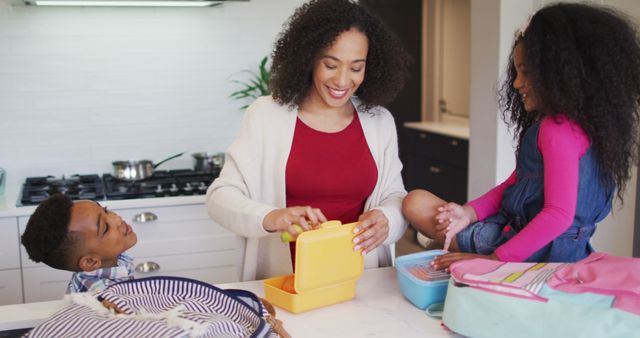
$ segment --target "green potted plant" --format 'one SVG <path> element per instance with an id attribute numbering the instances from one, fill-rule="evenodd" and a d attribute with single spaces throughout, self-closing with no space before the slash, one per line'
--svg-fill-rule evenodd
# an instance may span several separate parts
<path id="1" fill-rule="evenodd" d="M 267 64 L 268 60 L 268 56 L 264 56 L 260 62 L 257 73 L 249 70 L 242 71 L 248 73 L 252 76 L 247 81 L 233 80 L 232 82 L 240 85 L 242 88 L 232 93 L 228 96 L 234 100 L 244 100 L 251 97 L 251 102 L 250 102 L 241 107 L 242 110 L 246 109 L 250 103 L 259 97 L 272 94 L 269 88 L 269 80 L 271 73 L 270 68 Z"/>

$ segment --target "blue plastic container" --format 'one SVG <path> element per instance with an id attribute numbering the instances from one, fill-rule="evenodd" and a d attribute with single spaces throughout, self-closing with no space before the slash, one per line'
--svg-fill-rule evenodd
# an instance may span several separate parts
<path id="1" fill-rule="evenodd" d="M 444 272 L 434 272 L 428 267 L 434 257 L 446 253 L 442 250 L 432 250 L 396 257 L 395 264 L 400 290 L 409 301 L 422 310 L 433 304 L 443 302 L 446 296 L 447 289 L 449 280 L 448 275 L 444 276 Z"/>

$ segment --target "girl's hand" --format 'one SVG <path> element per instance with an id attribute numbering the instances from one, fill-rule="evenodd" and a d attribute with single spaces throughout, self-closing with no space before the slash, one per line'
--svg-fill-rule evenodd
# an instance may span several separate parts
<path id="1" fill-rule="evenodd" d="M 484 255 L 472 253 L 466 253 L 456 252 L 454 253 L 449 253 L 437 256 L 431 261 L 431 265 L 434 269 L 439 270 L 443 269 L 448 272 L 451 264 L 457 261 L 477 258 L 481 258 L 495 260 L 499 260 L 494 252 L 490 255 Z"/>
<path id="2" fill-rule="evenodd" d="M 295 239 L 299 233 L 292 225 L 296 224 L 300 225 L 304 231 L 312 230 L 314 228 L 319 224 L 328 221 L 320 209 L 307 206 L 296 206 L 286 208 L 273 210 L 264 217 L 263 224 L 264 229 L 270 232 L 281 231 L 288 231 Z"/>
<path id="3" fill-rule="evenodd" d="M 362 249 L 361 253 L 364 255 L 370 252 L 383 243 L 388 236 L 389 232 L 388 220 L 382 211 L 374 209 L 366 212 L 360 216 L 358 221 L 360 222 L 353 231 L 356 235 L 353 240 L 354 245 L 354 252 Z"/>
<path id="4" fill-rule="evenodd" d="M 443 206 L 438 208 L 438 213 L 435 218 L 437 222 L 436 227 L 437 233 L 445 236 L 444 250 L 447 251 L 454 236 L 476 220 L 475 210 L 468 205 L 462 206 L 453 202 L 449 202 Z"/>

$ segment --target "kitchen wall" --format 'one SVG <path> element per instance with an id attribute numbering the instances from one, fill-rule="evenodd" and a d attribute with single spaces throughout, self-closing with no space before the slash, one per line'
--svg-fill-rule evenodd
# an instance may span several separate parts
<path id="1" fill-rule="evenodd" d="M 60 8 L 25 6 L 18 0 L 0 0 L 0 166 L 8 171 L 9 184 L 19 184 L 26 176 L 85 174 L 111 172 L 111 161 L 143 158 L 157 161 L 179 152 L 224 151 L 233 140 L 243 114 L 239 108 L 245 103 L 230 101 L 228 95 L 237 88 L 231 79 L 246 79 L 241 70 L 257 68 L 259 60 L 270 52 L 277 35 L 286 19 L 304 0 L 252 0 L 248 2 L 233 2 L 210 8 L 98 8 L 92 7 Z M 183 168 L 193 166 L 188 154 L 159 168 Z"/>

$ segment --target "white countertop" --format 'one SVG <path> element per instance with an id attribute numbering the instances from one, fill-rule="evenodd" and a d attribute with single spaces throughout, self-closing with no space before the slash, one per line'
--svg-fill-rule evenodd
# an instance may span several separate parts
<path id="1" fill-rule="evenodd" d="M 320 337 L 401 337 L 405 338 L 416 337 L 460 337 L 440 327 L 441 321 L 429 317 L 403 297 L 398 286 L 395 269 L 390 267 L 365 270 L 358 283 L 356 297 L 349 301 L 297 314 L 291 313 L 276 307 L 276 317 L 282 321 L 285 328 L 292 336 L 309 338 Z M 65 302 L 59 301 L 0 306 L 0 330 L 8 330 L 33 327 L 55 312 Z M 216 285 L 222 288 L 246 289 L 264 298 L 262 281 L 251 281 Z"/>
<path id="2" fill-rule="evenodd" d="M 465 118 L 449 116 L 443 116 L 443 120 L 439 121 L 406 122 L 403 126 L 410 128 L 425 131 L 441 134 L 446 136 L 450 136 L 468 140 L 470 136 L 469 125 L 469 120 Z"/>

